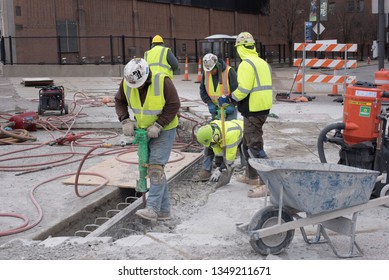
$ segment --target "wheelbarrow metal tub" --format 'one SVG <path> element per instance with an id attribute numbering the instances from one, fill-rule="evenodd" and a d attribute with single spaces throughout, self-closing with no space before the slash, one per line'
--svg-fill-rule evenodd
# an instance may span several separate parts
<path id="1" fill-rule="evenodd" d="M 270 200 L 274 205 L 278 205 L 281 191 L 283 192 L 283 205 L 311 215 L 345 208 L 365 203 L 369 200 L 377 178 L 379 174 L 379 171 L 368 170 L 336 164 L 326 163 L 313 163 L 289 162 L 276 160 L 250 159 L 249 162 L 252 167 L 256 169 L 264 183 L 268 182 L 267 186 L 272 195 Z"/>
<path id="2" fill-rule="evenodd" d="M 379 172 L 335 164 L 323 163 L 305 163 L 260 159 L 250 159 L 249 162 L 258 172 L 270 191 L 272 205 L 260 209 L 254 216 L 249 223 L 236 225 L 238 231 L 248 237 L 254 250 L 264 255 L 281 253 L 290 243 L 293 238 L 295 229 L 299 227 L 306 242 L 312 244 L 327 242 L 337 257 L 349 257 L 362 256 L 363 252 L 355 241 L 355 233 L 357 213 L 363 210 L 385 204 L 389 202 L 389 196 L 379 198 L 369 201 L 371 193 L 376 182 Z M 326 232 L 325 228 L 350 237 L 350 248 L 348 254 L 342 254 L 335 248 Z M 307 238 L 304 228 L 308 225 L 318 225 L 317 237 L 312 241 Z M 352 214 L 352 220 L 342 216 Z M 319 240 L 322 235 L 326 239 L 323 241 Z M 305 217 L 298 214 L 305 211 Z"/>

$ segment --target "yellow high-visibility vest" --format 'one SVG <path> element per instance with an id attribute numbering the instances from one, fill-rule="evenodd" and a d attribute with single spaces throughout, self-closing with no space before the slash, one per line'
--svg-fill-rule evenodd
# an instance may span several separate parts
<path id="1" fill-rule="evenodd" d="M 156 75 L 152 75 L 152 82 L 148 89 L 146 98 L 142 107 L 138 88 L 129 88 L 124 80 L 123 84 L 123 88 L 127 101 L 128 106 L 133 110 L 137 122 L 138 128 L 146 128 L 154 124 L 157 120 L 163 109 L 166 102 L 163 94 L 164 90 L 164 79 L 167 76 L 161 73 L 157 73 Z M 163 130 L 168 130 L 174 128 L 178 126 L 178 116 L 176 115 L 174 119 L 167 125 L 163 127 Z"/>

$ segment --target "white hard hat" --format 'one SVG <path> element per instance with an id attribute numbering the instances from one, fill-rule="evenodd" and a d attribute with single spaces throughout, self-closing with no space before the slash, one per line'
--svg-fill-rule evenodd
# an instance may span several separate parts
<path id="1" fill-rule="evenodd" d="M 251 45 L 255 44 L 255 41 L 252 35 L 248 32 L 242 32 L 237 36 L 235 46 L 236 47 L 240 45 Z"/>
<path id="2" fill-rule="evenodd" d="M 215 66 L 218 60 L 217 56 L 211 53 L 208 53 L 204 56 L 203 61 L 203 65 L 204 71 L 211 71 Z"/>
<path id="3" fill-rule="evenodd" d="M 130 61 L 127 64 L 124 69 L 124 78 L 127 84 L 130 88 L 138 88 L 144 84 L 148 77 L 149 73 L 149 67 L 146 61 L 142 58 L 135 58 Z"/>

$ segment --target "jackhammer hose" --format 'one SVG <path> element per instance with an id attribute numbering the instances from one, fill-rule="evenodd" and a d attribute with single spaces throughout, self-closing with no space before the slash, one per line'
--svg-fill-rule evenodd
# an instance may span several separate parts
<path id="1" fill-rule="evenodd" d="M 343 123 L 334 123 L 325 127 L 320 133 L 318 137 L 317 146 L 318 150 L 319 158 L 322 163 L 327 163 L 327 162 L 324 151 L 324 142 L 327 142 L 327 133 L 334 129 L 336 130 L 340 130 L 345 129 L 345 124 Z"/>
<path id="2" fill-rule="evenodd" d="M 16 143 L 31 140 L 31 141 L 35 141 L 38 139 L 37 138 L 31 135 L 30 135 L 28 131 L 24 129 L 16 129 L 10 130 L 10 131 L 5 128 L 10 127 L 14 127 L 14 122 L 10 122 L 0 125 L 0 135 L 1 141 L 0 139 L 0 144 L 12 144 Z"/>

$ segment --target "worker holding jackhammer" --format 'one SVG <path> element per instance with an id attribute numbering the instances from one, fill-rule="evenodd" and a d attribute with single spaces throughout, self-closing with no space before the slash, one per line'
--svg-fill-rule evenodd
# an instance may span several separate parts
<path id="1" fill-rule="evenodd" d="M 134 58 L 124 67 L 124 77 L 115 96 L 115 109 L 118 117 L 122 124 L 122 131 L 124 135 L 130 136 L 134 136 L 136 129 L 143 129 L 147 131 L 147 135 L 150 139 L 148 145 L 148 162 L 147 175 L 150 179 L 150 185 L 146 204 L 146 208 L 138 210 L 135 214 L 144 219 L 153 221 L 170 219 L 170 202 L 168 185 L 164 170 L 164 168 L 170 156 L 176 133 L 176 128 L 178 124 L 178 113 L 180 106 L 180 102 L 177 91 L 171 79 L 164 74 L 160 73 L 155 74 L 151 72 L 148 63 L 142 58 Z M 134 116 L 131 120 L 128 108 L 132 109 Z"/>
<path id="2" fill-rule="evenodd" d="M 159 35 L 155 35 L 152 40 L 151 49 L 144 53 L 144 58 L 148 64 L 152 72 L 155 74 L 160 72 L 166 74 L 169 78 L 173 79 L 173 75 L 174 71 L 178 69 L 179 64 L 177 59 L 169 47 L 164 46 L 164 42 L 163 38 Z"/>
<path id="3" fill-rule="evenodd" d="M 200 86 L 200 96 L 202 100 L 208 107 L 209 112 L 212 116 L 212 120 L 221 119 L 221 109 L 218 104 L 218 98 L 224 95 L 229 96 L 231 92 L 237 88 L 237 76 L 235 70 L 226 64 L 223 60 L 218 58 L 215 54 L 207 53 L 203 58 L 203 70 Z M 211 177 L 212 164 L 214 160 L 216 166 L 220 166 L 223 162 L 223 158 L 220 156 L 215 156 L 211 149 L 209 147 L 205 147 L 202 169 L 193 177 L 193 181 L 200 181 L 204 182 L 209 180 Z M 237 119 L 237 111 L 236 106 L 232 104 L 229 104 L 224 108 L 225 120 L 233 120 Z"/>
<path id="4" fill-rule="evenodd" d="M 240 148 L 243 137 L 243 120 L 237 120 L 225 121 L 224 125 L 225 135 L 223 135 L 223 128 L 221 120 L 213 120 L 208 124 L 201 126 L 198 130 L 196 134 L 197 141 L 205 147 L 205 151 L 210 152 L 215 155 L 225 159 L 224 160 L 219 167 L 216 167 L 209 180 L 214 182 L 218 182 L 217 186 L 221 186 L 229 183 L 234 169 L 236 165 L 235 161 L 238 149 Z M 225 137 L 225 142 L 223 146 L 223 136 Z"/>
<path id="5" fill-rule="evenodd" d="M 249 157 L 254 158 L 268 158 L 264 149 L 263 130 L 263 126 L 267 118 L 272 107 L 272 101 L 273 97 L 271 69 L 267 62 L 258 56 L 253 36 L 248 32 L 243 32 L 238 35 L 235 45 L 238 54 L 242 61 L 237 69 L 238 88 L 231 93 L 231 98 L 225 97 L 219 98 L 219 104 L 230 103 L 237 103 L 238 110 L 243 117 L 244 125 L 243 150 L 247 163 Z M 248 164 L 244 175 L 237 178 L 237 181 L 255 186 L 249 192 L 248 197 L 261 197 L 266 195 L 266 187 L 259 176 L 256 170 Z"/>

